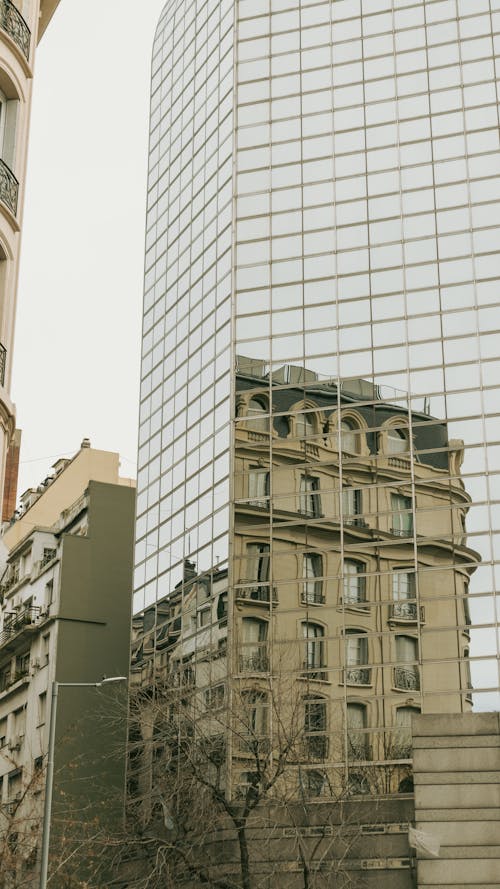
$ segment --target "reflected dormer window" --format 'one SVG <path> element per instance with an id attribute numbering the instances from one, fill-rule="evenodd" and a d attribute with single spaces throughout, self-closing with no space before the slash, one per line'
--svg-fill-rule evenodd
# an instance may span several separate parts
<path id="1" fill-rule="evenodd" d="M 407 453 L 409 449 L 407 433 L 405 429 L 392 427 L 388 429 L 387 436 L 387 451 L 391 454 L 396 454 Z"/>
<path id="2" fill-rule="evenodd" d="M 249 418 L 246 425 L 249 430 L 257 432 L 269 432 L 269 419 L 267 415 L 267 409 L 265 404 L 259 399 L 253 398 L 248 402 L 247 417 Z"/>

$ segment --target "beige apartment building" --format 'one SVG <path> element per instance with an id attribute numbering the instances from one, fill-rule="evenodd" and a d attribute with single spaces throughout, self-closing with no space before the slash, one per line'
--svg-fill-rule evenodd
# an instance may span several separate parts
<path id="1" fill-rule="evenodd" d="M 13 513 L 16 503 L 16 487 L 20 440 L 20 434 L 15 435 L 15 409 L 10 396 L 20 252 L 33 77 L 36 47 L 57 7 L 59 0 L 1 0 L 0 7 L 0 500 L 2 504 L 2 520 L 8 520 Z"/>

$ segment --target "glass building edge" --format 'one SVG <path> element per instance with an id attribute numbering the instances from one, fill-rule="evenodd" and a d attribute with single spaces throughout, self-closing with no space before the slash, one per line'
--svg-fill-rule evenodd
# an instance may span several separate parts
<path id="1" fill-rule="evenodd" d="M 495 656 L 499 654 L 495 623 L 499 613 L 494 584 L 480 579 L 487 576 L 486 572 L 497 565 L 493 548 L 493 506 L 491 485 L 499 468 L 493 463 L 493 446 L 489 446 L 484 432 L 498 413 L 492 400 L 487 401 L 494 388 L 487 388 L 485 378 L 474 378 L 475 359 L 482 353 L 492 366 L 496 355 L 491 351 L 491 336 L 498 338 L 498 322 L 491 321 L 492 331 L 482 331 L 477 321 L 471 326 L 469 339 L 464 339 L 468 328 L 456 328 L 453 336 L 453 319 L 468 311 L 470 291 L 475 301 L 473 314 L 483 320 L 487 304 L 480 301 L 479 290 L 488 279 L 483 276 L 491 271 L 490 259 L 479 256 L 477 261 L 470 251 L 474 244 L 470 226 L 474 208 L 482 205 L 473 201 L 476 179 L 472 177 L 468 153 L 466 157 L 466 179 L 450 184 L 438 180 L 441 161 L 433 155 L 445 140 L 455 138 L 454 132 L 435 134 L 429 129 L 429 137 L 419 139 L 423 151 L 429 145 L 431 151 L 432 184 L 421 188 L 406 188 L 404 176 L 415 175 L 415 167 L 404 163 L 408 160 L 406 145 L 418 144 L 419 131 L 411 132 L 404 118 L 385 124 L 374 118 L 372 106 L 363 105 L 360 115 L 352 105 L 352 119 L 358 114 L 363 125 L 358 128 L 364 133 L 361 173 L 352 170 L 355 152 L 336 152 L 337 141 L 342 149 L 342 139 L 357 131 L 354 127 L 336 131 L 330 174 L 335 197 L 350 187 L 360 190 L 365 195 L 357 199 L 365 207 L 365 216 L 358 224 L 346 220 L 355 202 L 348 200 L 320 205 L 314 189 L 328 194 L 329 176 L 324 176 L 324 155 L 318 142 L 317 155 L 311 154 L 313 140 L 321 137 L 301 133 L 301 139 L 282 139 L 285 153 L 293 163 L 273 164 L 274 146 L 281 144 L 271 140 L 272 128 L 287 127 L 293 116 L 285 117 L 287 97 L 273 96 L 273 78 L 268 79 L 269 123 L 247 123 L 247 136 L 253 127 L 268 127 L 268 147 L 263 167 L 255 165 L 249 172 L 261 186 L 240 198 L 249 205 L 254 202 L 254 213 L 247 213 L 243 219 L 255 218 L 261 228 L 260 237 L 246 238 L 249 244 L 260 244 L 262 259 L 244 267 L 233 254 L 233 272 L 240 273 L 246 282 L 246 295 L 241 298 L 254 308 L 254 314 L 247 312 L 241 324 L 245 336 L 237 341 L 234 326 L 231 340 L 231 367 L 235 367 L 236 355 L 250 355 L 256 364 L 261 359 L 271 369 L 300 367 L 305 378 L 305 371 L 323 371 L 338 384 L 328 413 L 335 413 L 334 428 L 328 431 L 331 462 L 335 436 L 341 437 L 342 385 L 345 378 L 384 387 L 383 399 L 372 398 L 374 415 L 378 400 L 384 404 L 388 413 L 400 418 L 402 408 L 411 435 L 406 459 L 395 454 L 390 459 L 408 464 L 403 475 L 394 462 L 392 483 L 387 477 L 389 453 L 371 448 L 365 457 L 370 460 L 375 475 L 369 485 L 364 487 L 363 500 L 377 499 L 380 503 L 359 514 L 358 526 L 350 521 L 340 506 L 340 553 L 343 564 L 356 556 L 369 561 L 394 547 L 393 564 L 386 558 L 384 567 L 366 567 L 367 588 L 380 587 L 377 599 L 371 602 L 376 615 L 389 614 L 395 619 L 388 620 L 384 616 L 383 628 L 371 628 L 361 612 L 349 612 L 338 599 L 332 582 L 342 583 L 343 576 L 335 567 L 325 565 L 324 584 L 327 602 L 306 602 L 308 612 L 315 610 L 309 622 L 321 626 L 318 608 L 325 608 L 323 623 L 329 627 L 324 643 L 329 650 L 325 670 L 317 670 L 311 664 L 310 677 L 314 672 L 334 676 L 332 684 L 341 690 L 335 701 L 342 700 L 344 706 L 361 702 L 363 693 L 369 709 L 377 708 L 385 701 L 393 719 L 397 700 L 401 708 L 404 697 L 401 692 L 417 692 L 412 697 L 431 712 L 434 705 L 454 706 L 460 698 L 460 707 L 471 706 L 467 687 L 467 654 L 473 649 L 472 670 L 476 674 L 476 701 L 480 707 L 497 706 L 498 697 L 493 697 L 498 688 L 498 674 L 492 673 Z M 304 425 L 303 418 L 307 413 L 313 417 L 317 411 L 305 380 L 294 387 L 301 390 L 293 402 L 280 411 L 271 408 L 275 393 L 290 393 L 293 387 L 283 381 L 275 384 L 271 373 L 262 386 L 254 379 L 254 394 L 267 397 L 273 424 L 290 422 L 286 435 L 269 436 L 262 446 L 247 447 L 245 468 L 232 468 L 238 454 L 235 439 L 237 424 L 248 437 L 255 419 L 245 420 L 248 400 L 232 423 L 230 484 L 235 486 L 234 497 L 231 493 L 230 544 L 233 547 L 238 539 L 239 553 L 229 563 L 229 590 L 235 590 L 229 604 L 228 633 L 235 632 L 233 659 L 236 657 L 237 635 L 241 631 L 240 620 L 263 605 L 249 603 L 250 594 L 258 604 L 263 595 L 270 611 L 274 608 L 274 587 L 276 587 L 277 609 L 293 587 L 293 606 L 289 605 L 297 623 L 304 623 L 304 604 L 298 594 L 300 588 L 314 591 L 314 581 L 306 581 L 302 575 L 302 559 L 313 548 L 311 541 L 316 540 L 323 516 L 297 515 L 298 511 L 290 508 L 292 501 L 300 496 L 297 490 L 277 490 L 285 471 L 280 470 L 279 461 L 283 459 L 283 447 L 291 460 L 294 443 L 300 445 L 302 460 L 295 453 L 296 484 L 299 476 L 324 477 L 328 455 L 318 458 L 323 433 L 317 429 L 308 443 L 297 431 L 297 423 Z M 465 458 L 461 468 L 457 457 L 452 471 L 451 464 L 441 477 L 442 486 L 448 484 L 448 500 L 429 504 L 427 494 L 432 487 L 431 480 L 422 476 L 427 454 L 436 446 L 431 442 L 427 447 L 414 444 L 414 438 L 429 421 L 437 428 L 443 422 L 449 431 L 448 439 L 465 438 L 463 457 Z M 459 605 L 465 607 L 469 590 L 455 593 L 450 603 L 456 615 L 439 618 L 439 603 L 445 601 L 446 582 L 455 587 L 463 564 L 454 516 L 456 510 L 453 499 L 460 483 L 472 492 L 464 510 L 467 513 L 469 549 L 480 548 L 482 560 L 473 576 L 470 598 L 473 632 L 466 617 L 458 614 Z M 441 220 L 451 220 L 453 212 L 459 216 L 459 232 L 468 232 L 469 253 L 458 243 L 456 249 L 465 251 L 456 259 L 423 251 L 421 262 L 415 263 L 412 253 L 419 244 L 424 250 L 426 238 L 409 240 L 406 235 L 407 222 L 417 221 L 428 212 L 433 217 L 433 236 L 427 239 L 440 251 L 449 244 L 440 233 Z M 369 691 L 362 684 L 337 682 L 341 670 L 347 669 L 341 652 L 346 629 L 367 633 L 370 664 L 359 664 L 358 678 L 366 678 L 363 670 L 370 669 L 373 683 L 384 677 L 382 687 L 374 685 Z M 442 575 L 442 592 L 423 599 L 420 590 L 418 602 L 399 605 L 388 582 L 397 563 L 400 567 L 410 567 L 426 584 L 433 573 Z M 442 129 L 445 125 L 446 114 L 455 113 L 453 110 L 433 112 L 433 93 L 442 93 L 440 100 L 452 95 L 452 86 L 443 90 L 431 86 L 431 78 L 437 79 L 436 71 L 446 73 L 444 64 L 435 69 L 430 62 L 436 44 L 443 53 L 449 51 L 443 48 L 454 43 L 430 43 L 439 31 L 429 24 L 424 30 L 424 38 L 417 34 L 416 40 L 424 39 L 425 69 L 422 69 L 427 80 L 426 92 L 427 114 L 422 114 L 421 121 L 435 122 Z M 398 141 L 399 160 L 392 173 L 369 169 L 379 153 L 386 150 L 369 143 L 377 129 L 393 126 L 398 133 L 409 132 L 410 141 Z M 266 493 L 265 487 L 247 508 L 247 514 L 252 511 L 253 531 L 249 538 L 248 522 L 238 530 L 235 523 L 235 510 L 240 510 L 250 498 L 245 485 L 250 485 L 250 473 L 266 469 L 260 464 L 267 459 L 270 469 L 271 492 Z M 347 38 L 337 48 L 355 55 L 360 39 L 369 51 L 361 56 L 362 72 L 366 75 L 372 66 L 371 48 L 376 37 L 366 33 L 366 29 L 377 20 L 373 17 L 352 15 L 347 24 L 340 27 L 360 27 L 361 38 Z M 359 477 L 352 454 L 347 456 L 338 450 L 338 480 L 321 489 L 317 499 L 323 505 L 330 498 L 330 520 L 336 515 L 332 504 L 335 484 L 339 491 L 349 481 L 352 488 Z M 252 578 L 245 576 L 249 572 L 243 545 L 259 538 L 262 545 L 268 545 L 274 555 L 270 561 L 270 573 L 265 579 L 263 560 L 260 569 L 262 583 L 252 583 Z M 397 638 L 418 639 L 419 688 L 415 688 L 415 671 L 404 672 L 398 663 Z M 336 363 L 330 374 L 327 356 L 332 354 L 320 319 L 328 316 L 328 295 L 317 301 L 323 281 L 337 294 L 332 312 L 330 303 L 329 341 L 334 338 Z M 395 37 L 389 29 L 380 35 L 389 47 L 390 40 L 394 55 L 410 62 L 412 49 L 404 48 L 400 57 L 396 47 L 407 39 L 413 28 L 396 28 Z M 390 533 L 389 521 L 395 519 L 388 500 L 383 507 L 382 500 L 392 486 L 394 495 L 411 501 L 406 512 L 401 508 L 392 531 L 402 532 L 389 539 L 383 535 Z M 294 567 L 286 571 L 279 562 L 285 526 L 297 536 L 293 553 Z M 442 549 L 448 547 L 450 554 L 441 566 L 422 565 L 422 560 L 437 535 Z M 383 259 L 378 239 L 383 234 L 383 201 L 400 209 L 389 221 L 388 257 Z M 272 50 L 273 41 L 278 45 L 288 37 L 277 31 L 265 36 L 247 33 L 243 39 L 246 47 L 253 41 L 258 49 L 266 42 Z M 454 655 L 440 661 L 432 642 L 440 638 L 449 641 L 453 634 L 456 638 Z M 299 101 L 299 121 L 312 125 L 313 115 L 306 115 L 312 104 L 320 99 L 317 95 L 323 91 L 312 89 L 301 106 Z M 375 736 L 385 734 L 386 717 L 367 715 L 366 735 Z M 459 112 L 465 139 L 479 132 L 477 129 L 468 130 L 465 86 L 461 83 L 458 88 L 462 104 Z M 307 224 L 311 209 L 319 208 L 324 216 L 327 211 L 333 220 L 329 229 Z M 356 224 L 368 241 L 360 247 L 351 242 L 349 251 L 344 249 L 339 239 L 341 234 L 355 235 Z M 384 424 L 374 420 L 367 421 L 367 436 L 374 440 L 389 435 Z M 416 311 L 413 305 L 424 297 L 429 342 L 420 346 L 424 326 L 417 319 L 424 314 L 421 303 Z M 361 522 L 383 539 L 385 550 L 377 552 L 373 538 L 369 544 L 361 536 L 368 533 Z M 400 308 L 392 312 L 393 320 L 385 318 L 380 302 L 389 303 L 383 292 L 394 294 L 389 299 Z M 235 325 L 239 317 L 240 300 L 236 281 L 233 284 L 232 314 Z M 416 3 L 404 12 L 407 15 L 429 12 L 437 5 Z M 335 78 L 343 64 L 350 65 L 350 60 L 331 67 L 330 103 L 337 88 Z M 300 214 L 300 226 L 296 230 L 283 231 L 282 223 L 295 214 Z M 304 54 L 309 53 L 311 57 L 320 45 L 302 46 L 300 77 L 306 73 Z M 350 402 L 350 418 L 358 415 L 366 402 L 358 396 Z M 449 513 L 450 523 L 439 535 L 431 524 Z M 335 255 L 322 253 L 317 247 L 332 237 L 335 243 Z M 235 375 L 231 372 L 231 415 L 238 400 Z M 314 41 L 314 24 L 300 22 L 308 42 Z M 377 175 L 382 183 L 385 177 L 389 183 L 385 191 L 370 191 Z M 443 686 L 427 682 L 431 672 L 448 677 Z M 464 65 L 470 64 L 461 58 L 445 67 L 458 70 L 463 80 Z M 464 362 L 464 345 L 477 342 L 477 352 Z M 268 69 L 275 58 L 284 61 L 287 51 L 268 52 Z M 476 396 L 475 405 L 465 400 L 466 382 Z M 260 90 L 265 77 L 247 81 L 252 90 Z M 399 87 L 399 80 L 410 77 L 410 72 L 395 73 L 390 78 Z M 293 321 L 293 301 L 296 299 L 302 329 Z M 288 183 L 282 177 L 276 187 L 272 186 L 275 167 L 281 176 L 290 176 Z M 258 16 L 245 18 L 245 28 L 255 28 Z M 245 604 L 236 612 L 236 596 L 238 586 Z M 477 38 L 465 36 L 467 53 L 473 53 L 473 41 Z M 431 407 L 438 406 L 432 417 L 425 403 L 433 391 Z M 295 209 L 282 203 L 286 196 L 299 202 Z M 323 553 L 324 560 L 332 559 L 333 545 L 327 546 Z M 432 211 L 417 202 L 432 196 Z M 398 645 L 405 658 L 411 644 L 401 641 Z M 477 22 L 478 15 L 468 16 L 467 29 Z M 233 251 L 238 220 L 232 219 Z M 234 119 L 233 132 L 241 133 L 240 119 Z M 404 108 L 403 97 L 397 96 L 395 110 Z M 328 113 L 336 127 L 336 109 L 332 106 Z M 350 176 L 336 176 L 342 163 Z M 412 516 L 412 528 L 403 527 L 407 514 Z M 293 159 L 294 143 L 298 141 L 299 160 Z M 430 421 L 417 416 L 416 403 Z M 183 558 L 190 556 L 190 547 L 183 544 Z M 341 604 L 342 622 L 333 619 Z M 373 103 L 373 108 L 383 110 L 384 100 Z M 295 166 L 300 166 L 300 181 L 297 187 Z M 435 317 L 439 323 L 433 339 L 432 328 Z M 330 7 L 330 14 L 341 10 L 340 4 Z M 488 361 L 481 363 L 483 374 L 489 369 Z M 396 189 L 391 191 L 390 177 L 398 184 Z M 287 517 L 279 507 L 288 503 Z M 304 6 L 302 12 L 312 16 L 309 6 Z M 335 27 L 342 20 L 332 19 L 329 24 Z M 246 115 L 250 106 L 238 105 Z M 426 610 L 423 622 L 419 608 L 423 606 Z M 273 101 L 278 109 L 276 119 L 273 116 Z M 238 198 L 233 186 L 232 205 Z M 318 9 L 327 8 L 328 4 L 315 4 Z M 394 344 L 395 330 L 402 331 Z M 379 10 L 378 22 L 387 10 Z M 309 317 L 319 319 L 307 326 Z M 400 616 L 406 614 L 417 620 L 408 620 Z M 389 51 L 380 60 L 392 58 Z M 398 688 L 398 680 L 409 687 Z M 278 647 L 269 646 L 272 656 Z M 469 114 L 472 127 L 478 126 Z M 322 176 L 315 187 L 314 177 Z M 257 310 L 260 301 L 267 307 Z M 398 398 L 394 398 L 394 390 L 399 389 Z M 268 503 L 268 510 L 263 509 L 262 502 Z M 469 561 L 473 565 L 475 557 L 471 555 Z M 456 445 L 454 452 L 458 454 L 460 446 Z M 258 156 L 257 147 L 250 148 Z M 361 267 L 353 269 L 349 262 Z M 278 14 L 269 20 L 278 21 Z M 300 189 L 299 199 L 293 196 Z M 324 305 L 325 312 L 316 311 Z M 274 243 L 279 251 L 274 255 Z M 471 644 L 465 638 L 471 634 Z M 419 107 L 415 95 L 412 100 Z M 242 482 L 237 493 L 236 484 Z M 319 110 L 313 117 L 319 119 Z M 343 298 L 346 294 L 353 302 Z M 452 121 L 451 126 L 461 125 Z"/>

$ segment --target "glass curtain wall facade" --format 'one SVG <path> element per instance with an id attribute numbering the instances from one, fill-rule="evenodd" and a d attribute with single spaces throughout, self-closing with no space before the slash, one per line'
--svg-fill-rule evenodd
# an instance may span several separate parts
<path id="1" fill-rule="evenodd" d="M 246 706 L 248 732 L 272 752 L 277 743 L 276 690 L 282 688 L 300 727 L 301 745 L 295 756 L 301 793 L 327 794 L 329 769 L 343 769 L 353 791 L 382 780 L 384 791 L 407 788 L 411 715 L 420 712 L 451 712 L 499 708 L 498 566 L 500 446 L 499 401 L 500 158 L 498 96 L 500 0 L 336 0 L 332 3 L 303 0 L 175 1 L 164 10 L 154 42 L 138 493 L 135 670 L 141 681 L 152 681 L 158 670 L 203 692 L 206 708 Z M 248 785 L 247 741 L 230 739 L 232 789 Z"/>

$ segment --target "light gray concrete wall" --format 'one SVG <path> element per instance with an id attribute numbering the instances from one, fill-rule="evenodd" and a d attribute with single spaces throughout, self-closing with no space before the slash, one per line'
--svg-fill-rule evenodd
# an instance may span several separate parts
<path id="1" fill-rule="evenodd" d="M 494 889 L 500 889 L 500 713 L 470 713 L 454 715 L 421 715 L 414 718 L 413 726 L 415 801 L 416 827 L 440 841 L 440 852 L 437 858 L 417 850 L 418 889 L 437 889 L 442 886 L 451 889 Z"/>

